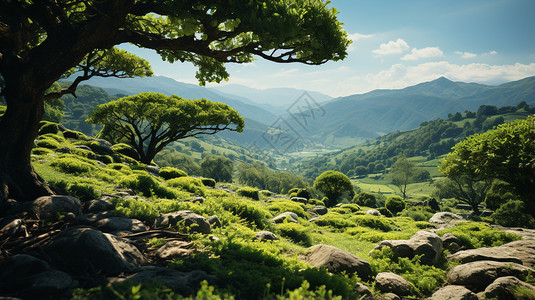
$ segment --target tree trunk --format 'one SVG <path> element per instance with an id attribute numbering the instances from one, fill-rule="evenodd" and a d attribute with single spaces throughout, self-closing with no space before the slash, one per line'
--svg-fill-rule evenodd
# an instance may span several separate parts
<path id="1" fill-rule="evenodd" d="M 44 111 L 43 91 L 37 88 L 33 88 L 31 83 L 23 83 L 19 82 L 15 91 L 11 88 L 6 95 L 7 109 L 5 114 L 0 120 L 0 211 L 2 211 L 2 205 L 9 199 L 14 199 L 20 201 L 30 201 L 40 196 L 53 194 L 43 181 L 36 173 L 31 164 L 31 151 L 34 141 L 37 136 L 39 123 Z"/>

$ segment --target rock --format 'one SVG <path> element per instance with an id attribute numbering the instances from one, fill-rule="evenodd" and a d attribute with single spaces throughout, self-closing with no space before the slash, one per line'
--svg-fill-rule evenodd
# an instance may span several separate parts
<path id="1" fill-rule="evenodd" d="M 190 202 L 195 203 L 200 203 L 200 204 L 204 203 L 205 199 L 204 197 L 197 197 L 191 200 L 190 201 Z"/>
<path id="2" fill-rule="evenodd" d="M 142 232 L 148 230 L 148 227 L 143 224 L 140 220 L 123 217 L 110 217 L 108 218 L 104 218 L 100 220 L 95 223 L 95 227 L 104 232 L 108 232 L 109 233 L 117 231 L 128 231 L 134 233 Z"/>
<path id="3" fill-rule="evenodd" d="M 448 259 L 454 260 L 463 263 L 485 260 L 505 262 L 511 262 L 521 264 L 530 267 L 535 267 L 535 240 L 519 240 L 496 247 L 484 247 L 476 249 L 465 250 L 449 255 Z"/>
<path id="4" fill-rule="evenodd" d="M 202 271 L 181 272 L 170 268 L 151 266 L 145 266 L 140 268 L 139 272 L 126 278 L 135 284 L 146 283 L 157 281 L 178 293 L 185 295 L 189 295 L 195 292 L 202 281 L 206 280 L 213 285 L 216 280 L 215 276 L 206 274 L 206 272 Z"/>
<path id="5" fill-rule="evenodd" d="M 112 149 L 112 145 L 110 142 L 103 139 L 96 139 L 92 138 L 87 140 L 92 143 L 89 144 L 90 149 L 94 152 L 98 154 L 105 155 L 112 155 L 115 153 Z"/>
<path id="6" fill-rule="evenodd" d="M 387 293 L 381 296 L 377 299 L 384 300 L 401 300 L 401 298 L 397 295 L 393 293 Z"/>
<path id="7" fill-rule="evenodd" d="M 429 223 L 440 225 L 447 225 L 454 224 L 460 222 L 465 221 L 461 216 L 450 212 L 437 212 L 439 213 L 435 213 L 429 220 Z"/>
<path id="8" fill-rule="evenodd" d="M 318 205 L 320 206 L 315 206 L 315 207 L 308 210 L 308 212 L 313 214 L 320 215 L 324 215 L 328 213 L 328 209 L 324 206 Z"/>
<path id="9" fill-rule="evenodd" d="M 85 145 L 76 145 L 75 148 L 78 149 L 89 151 L 93 152 L 93 150 L 89 147 Z"/>
<path id="10" fill-rule="evenodd" d="M 356 273 L 361 279 L 365 280 L 369 279 L 372 273 L 370 264 L 367 261 L 356 256 L 351 253 L 332 246 L 323 244 L 319 244 L 309 248 L 309 252 L 306 256 L 304 260 L 306 262 L 317 268 L 324 267 L 332 273 L 340 273 L 344 271 L 349 274 Z"/>
<path id="11" fill-rule="evenodd" d="M 0 235 L 4 236 L 15 237 L 26 236 L 27 232 L 27 229 L 22 219 L 16 219 L 3 226 L 0 231 Z"/>
<path id="12" fill-rule="evenodd" d="M 447 232 L 449 233 L 444 234 L 441 238 L 443 245 L 443 247 L 447 248 L 451 243 L 461 244 L 461 243 L 460 239 L 455 236 L 451 233 Z"/>
<path id="13" fill-rule="evenodd" d="M 101 219 L 113 217 L 116 215 L 115 212 L 111 211 L 103 211 L 105 212 L 94 213 L 90 213 L 79 216 L 76 219 L 77 224 L 82 225 L 88 225 L 92 226 Z"/>
<path id="14" fill-rule="evenodd" d="M 478 300 L 478 296 L 463 286 L 457 285 L 448 285 L 441 288 L 433 293 L 430 299 L 437 300 Z"/>
<path id="15" fill-rule="evenodd" d="M 519 264 L 508 262 L 484 261 L 478 261 L 460 265 L 459 265 L 452 269 L 447 276 L 447 282 L 451 284 L 462 285 L 473 291 L 482 291 L 496 279 L 500 277 L 509 276 L 515 276 L 523 278 L 530 272 L 535 272 L 533 269 Z"/>
<path id="16" fill-rule="evenodd" d="M 72 227 L 63 231 L 54 238 L 49 245 L 43 247 L 43 251 L 53 263 L 71 272 L 84 274 L 88 272 L 92 272 L 96 273 L 101 272 L 108 275 L 117 274 L 124 272 L 131 272 L 135 267 L 139 267 L 147 262 L 138 249 L 128 240 L 121 238 L 89 228 L 80 228 Z"/>
<path id="17" fill-rule="evenodd" d="M 489 210 L 485 210 L 481 212 L 480 217 L 490 217 L 494 212 Z"/>
<path id="18" fill-rule="evenodd" d="M 440 211 L 440 207 L 438 201 L 434 198 L 432 198 L 427 201 L 427 205 L 433 210 L 436 211 Z"/>
<path id="19" fill-rule="evenodd" d="M 365 285 L 359 282 L 358 282 L 355 287 L 355 291 L 358 295 L 359 296 L 372 296 L 372 293 L 370 289 Z"/>
<path id="20" fill-rule="evenodd" d="M 179 222 L 183 221 L 185 226 L 189 228 L 192 231 L 207 234 L 211 232 L 211 226 L 209 222 L 204 217 L 197 214 L 189 210 L 180 211 L 164 214 L 157 218 L 155 222 L 154 226 L 158 228 L 171 226 L 175 226 Z"/>
<path id="21" fill-rule="evenodd" d="M 298 215 L 292 212 L 285 212 L 278 215 L 271 220 L 274 223 L 283 223 L 286 219 L 288 222 L 292 222 L 297 223 L 298 221 Z"/>
<path id="22" fill-rule="evenodd" d="M 390 247 L 397 257 L 405 257 L 412 258 L 416 255 L 423 255 L 421 261 L 422 263 L 432 265 L 437 264 L 442 254 L 442 241 L 439 236 L 433 233 L 425 231 L 419 231 L 408 240 L 386 240 L 379 243 L 373 250 L 380 250 L 385 247 Z"/>
<path id="23" fill-rule="evenodd" d="M 193 245 L 191 242 L 177 241 L 170 241 L 156 251 L 156 254 L 159 258 L 164 259 L 180 258 L 188 256 L 192 254 L 194 250 L 192 249 Z"/>
<path id="24" fill-rule="evenodd" d="M 0 265 L 0 290 L 3 296 L 8 295 L 31 299 L 42 297 L 44 295 L 51 296 L 56 295 L 59 299 L 59 295 L 66 291 L 76 287 L 77 283 L 73 280 L 71 276 L 64 272 L 52 269 L 49 264 L 45 261 L 26 254 L 19 254 L 6 258 Z"/>
<path id="25" fill-rule="evenodd" d="M 147 164 L 146 169 L 148 172 L 158 176 L 159 174 L 160 168 L 158 166 L 148 165 Z"/>
<path id="26" fill-rule="evenodd" d="M 71 212 L 78 216 L 82 213 L 82 207 L 81 203 L 77 198 L 69 196 L 63 196 L 54 195 L 50 196 L 43 196 L 38 198 L 33 201 L 31 205 L 31 209 L 36 216 L 40 219 L 47 218 L 57 218 L 58 214 L 63 214 Z"/>
<path id="27" fill-rule="evenodd" d="M 85 208 L 87 212 L 92 213 L 111 210 L 114 208 L 114 205 L 110 202 L 106 200 L 91 200 L 85 203 Z"/>
<path id="28" fill-rule="evenodd" d="M 367 214 L 375 216 L 381 216 L 381 214 L 378 210 L 374 209 L 370 209 L 366 211 L 366 215 Z"/>
<path id="29" fill-rule="evenodd" d="M 300 197 L 291 197 L 290 200 L 296 202 L 300 203 L 307 204 L 308 200 L 306 198 Z"/>
<path id="30" fill-rule="evenodd" d="M 218 228 L 222 227 L 222 224 L 218 216 L 216 215 L 214 215 L 207 218 L 208 223 L 210 224 L 211 228 Z"/>
<path id="31" fill-rule="evenodd" d="M 55 152 L 62 153 L 71 153 L 72 150 L 70 148 L 66 147 L 61 147 L 63 148 L 59 148 L 55 149 Z"/>
<path id="32" fill-rule="evenodd" d="M 460 203 L 456 205 L 456 209 L 471 210 L 472 210 L 472 206 L 471 206 L 467 204 Z"/>
<path id="33" fill-rule="evenodd" d="M 505 277 L 501 277 L 497 279 L 484 290 L 485 299 L 528 299 L 524 297 L 515 297 L 518 295 L 515 292 L 519 287 L 526 291 L 530 291 L 535 296 L 535 286 L 524 282 L 513 276 L 507 276 Z"/>
<path id="34" fill-rule="evenodd" d="M 413 290 L 413 286 L 404 278 L 396 274 L 388 272 L 382 272 L 376 275 L 375 282 L 375 287 L 380 291 L 386 293 L 390 292 L 395 294 L 399 296 L 406 296 L 412 294 Z"/>
<path id="35" fill-rule="evenodd" d="M 273 233 L 269 231 L 258 231 L 260 232 L 256 232 L 255 237 L 254 239 L 262 241 L 270 241 L 279 240 L 279 238 Z"/>

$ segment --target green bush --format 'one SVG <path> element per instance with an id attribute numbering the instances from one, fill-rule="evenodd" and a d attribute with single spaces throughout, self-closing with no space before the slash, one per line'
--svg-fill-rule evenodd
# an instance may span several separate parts
<path id="1" fill-rule="evenodd" d="M 514 227 L 535 228 L 535 219 L 530 214 L 526 213 L 525 203 L 519 200 L 511 200 L 501 205 L 491 216 L 495 223 L 503 226 Z"/>
<path id="2" fill-rule="evenodd" d="M 46 139 L 41 139 L 36 142 L 37 147 L 52 149 L 56 149 L 61 147 L 61 144 L 57 141 L 54 139 L 48 138 L 44 138 Z"/>
<path id="3" fill-rule="evenodd" d="M 147 197 L 152 196 L 159 185 L 159 184 L 151 175 L 145 174 L 138 174 L 134 173 L 134 174 L 123 177 L 120 182 L 123 186 L 132 190 L 137 193 L 140 193 Z"/>
<path id="4" fill-rule="evenodd" d="M 259 190 L 255 188 L 249 187 L 244 187 L 239 189 L 235 192 L 240 196 L 247 197 L 255 200 L 259 200 Z"/>
<path id="5" fill-rule="evenodd" d="M 40 135 L 46 134 L 50 133 L 55 134 L 59 132 L 59 129 L 58 124 L 51 122 L 45 121 L 41 121 L 40 124 L 41 126 L 38 133 Z"/>
<path id="6" fill-rule="evenodd" d="M 60 134 L 56 134 L 48 133 L 39 136 L 38 139 L 53 139 L 60 143 L 64 143 L 66 141 L 64 137 Z"/>
<path id="7" fill-rule="evenodd" d="M 428 221 L 433 215 L 434 214 L 429 207 L 414 206 L 407 209 L 406 209 L 400 213 L 400 216 L 405 217 L 409 217 L 416 221 Z"/>
<path id="8" fill-rule="evenodd" d="M 176 168 L 172 167 L 161 167 L 159 171 L 159 176 L 167 180 L 175 178 L 183 177 L 187 176 L 187 173 L 186 172 Z"/>
<path id="9" fill-rule="evenodd" d="M 275 200 L 269 203 L 268 210 L 272 211 L 275 214 L 279 214 L 285 212 L 292 212 L 296 213 L 299 217 L 306 217 L 306 214 L 302 204 L 297 202 L 296 202 L 289 200 L 281 199 L 279 200 Z"/>
<path id="10" fill-rule="evenodd" d="M 215 187 L 216 185 L 216 181 L 214 179 L 210 178 L 201 178 L 201 180 L 204 186 L 209 187 Z"/>
<path id="11" fill-rule="evenodd" d="M 224 209 L 231 212 L 235 215 L 248 222 L 260 229 L 265 229 L 269 223 L 269 219 L 273 216 L 270 212 L 263 207 L 251 201 L 238 201 L 237 199 L 229 198 L 224 198 L 222 204 Z"/>
<path id="12" fill-rule="evenodd" d="M 374 208 L 376 207 L 376 202 L 377 204 L 376 198 L 373 194 L 365 192 L 360 192 L 353 197 L 352 202 L 357 204 L 363 206 Z"/>
<path id="13" fill-rule="evenodd" d="M 50 149 L 46 148 L 37 147 L 32 149 L 32 154 L 37 155 L 44 155 L 52 153 L 54 153 L 54 151 Z"/>
<path id="14" fill-rule="evenodd" d="M 521 239 L 519 235 L 502 231 L 498 229 L 492 229 L 488 224 L 473 222 L 462 222 L 451 228 L 447 228 L 439 231 L 438 235 L 442 236 L 446 233 L 451 233 L 460 239 L 462 246 L 469 248 L 492 247 L 502 245 L 509 242 Z"/>
<path id="15" fill-rule="evenodd" d="M 288 193 L 290 197 L 297 197 L 306 198 L 308 201 L 311 197 L 311 195 L 307 188 L 293 188 L 289 190 Z"/>
<path id="16" fill-rule="evenodd" d="M 128 175 L 132 174 L 132 169 L 127 165 L 120 163 L 111 163 L 106 166 L 106 168 L 112 169 L 120 172 L 123 174 Z"/>
<path id="17" fill-rule="evenodd" d="M 84 133 L 76 131 L 68 130 L 67 130 L 63 132 L 64 137 L 66 138 L 78 140 L 78 139 L 83 140 L 87 140 L 88 138 Z"/>
<path id="18" fill-rule="evenodd" d="M 406 204 L 401 197 L 395 196 L 391 196 L 386 199 L 385 206 L 393 215 L 398 215 L 396 214 L 404 210 L 406 205 Z"/>
<path id="19" fill-rule="evenodd" d="M 347 216 L 334 212 L 331 211 L 325 215 L 319 217 L 315 222 L 318 226 L 326 226 L 331 227 L 335 229 L 342 229 L 342 230 L 349 227 L 353 227 L 357 226 L 357 224 L 349 219 Z"/>
<path id="20" fill-rule="evenodd" d="M 392 231 L 393 227 L 393 222 L 385 217 L 381 216 L 365 215 L 355 215 L 350 218 L 351 221 L 358 225 L 380 230 L 384 232 Z"/>
<path id="21" fill-rule="evenodd" d="M 54 160 L 50 165 L 65 173 L 74 174 L 78 174 L 90 172 L 96 170 L 95 163 L 89 160 L 82 160 L 82 158 L 75 156 L 66 156 L 60 157 Z"/>
<path id="22" fill-rule="evenodd" d="M 386 207 L 381 207 L 377 209 L 379 210 L 378 211 L 383 215 L 387 217 L 393 217 L 392 211 L 391 213 Z"/>
<path id="23" fill-rule="evenodd" d="M 85 183 L 73 183 L 67 187 L 67 190 L 69 194 L 83 201 L 94 200 L 92 199 L 97 199 L 100 197 L 101 193 L 97 191 L 93 185 Z"/>
<path id="24" fill-rule="evenodd" d="M 300 224 L 296 223 L 288 222 L 290 223 L 282 223 L 277 225 L 278 230 L 280 231 L 281 235 L 291 240 L 295 243 L 299 244 L 303 246 L 308 247 L 312 245 L 312 241 L 309 235 L 309 229 Z"/>
<path id="25" fill-rule="evenodd" d="M 181 190 L 189 192 L 198 196 L 205 196 L 205 191 L 201 180 L 197 178 L 189 177 L 180 177 L 176 178 L 170 179 L 166 181 L 167 186 L 177 188 Z"/>

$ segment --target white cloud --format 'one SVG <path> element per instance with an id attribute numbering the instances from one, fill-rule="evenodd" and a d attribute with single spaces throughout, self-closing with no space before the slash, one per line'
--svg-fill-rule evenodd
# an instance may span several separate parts
<path id="1" fill-rule="evenodd" d="M 277 73 L 271 75 L 271 77 L 283 77 L 287 76 L 292 75 L 300 71 L 298 68 L 293 68 L 291 69 L 285 70 L 281 72 Z"/>
<path id="2" fill-rule="evenodd" d="M 482 54 L 485 55 L 496 55 L 497 53 L 498 52 L 493 50 L 491 51 L 490 51 L 486 53 Z"/>
<path id="3" fill-rule="evenodd" d="M 472 53 L 468 52 L 455 51 L 454 53 L 461 56 L 463 58 L 472 58 L 477 57 L 477 54 Z"/>
<path id="4" fill-rule="evenodd" d="M 403 39 L 399 38 L 395 41 L 390 41 L 387 43 L 382 43 L 378 49 L 373 50 L 372 52 L 378 55 L 400 54 L 409 49 L 408 45 Z"/>
<path id="5" fill-rule="evenodd" d="M 428 47 L 420 49 L 413 48 L 410 54 L 408 54 L 402 57 L 401 60 L 417 60 L 423 58 L 440 57 L 444 55 L 442 51 L 441 51 L 439 47 Z"/>
<path id="6" fill-rule="evenodd" d="M 348 39 L 352 40 L 354 42 L 348 47 L 348 51 L 352 51 L 355 50 L 356 42 L 361 40 L 371 38 L 375 36 L 374 34 L 367 34 L 369 35 L 363 34 L 358 33 L 348 34 Z"/>

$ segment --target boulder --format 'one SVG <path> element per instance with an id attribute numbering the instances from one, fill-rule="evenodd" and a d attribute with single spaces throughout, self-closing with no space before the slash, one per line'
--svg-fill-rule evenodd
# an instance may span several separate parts
<path id="1" fill-rule="evenodd" d="M 501 277 L 497 279 L 484 290 L 485 299 L 528 299 L 525 297 L 521 297 L 518 294 L 518 287 L 525 291 L 530 291 L 532 295 L 535 295 L 535 286 L 524 282 L 513 276 L 507 276 L 505 277 Z"/>
<path id="2" fill-rule="evenodd" d="M 508 262 L 484 261 L 475 261 L 454 267 L 447 275 L 447 281 L 449 284 L 462 285 L 475 292 L 483 290 L 495 280 L 500 277 L 509 276 L 514 276 L 524 278 L 530 272 L 535 272 L 532 268 L 527 267 L 520 264 Z"/>
<path id="3" fill-rule="evenodd" d="M 190 242 L 180 241 L 171 241 L 160 247 L 156 252 L 156 254 L 159 258 L 164 259 L 180 258 L 188 256 L 192 254 L 194 250 L 192 249 L 194 244 Z"/>
<path id="4" fill-rule="evenodd" d="M 6 258 L 0 265 L 0 290 L 3 296 L 15 296 L 30 299 L 40 298 L 44 295 L 51 297 L 55 294 L 57 299 L 62 293 L 75 287 L 78 284 L 73 280 L 71 276 L 64 272 L 55 270 L 45 261 L 26 254 L 19 254 Z"/>
<path id="5" fill-rule="evenodd" d="M 104 211 L 113 210 L 114 206 L 111 202 L 106 200 L 99 199 L 97 200 L 91 200 L 85 203 L 85 208 L 86 212 L 90 213 L 94 213 Z"/>
<path id="6" fill-rule="evenodd" d="M 153 174 L 157 176 L 159 175 L 160 168 L 157 166 L 152 165 L 148 165 L 147 164 L 146 169 L 148 172 Z"/>
<path id="7" fill-rule="evenodd" d="M 456 205 L 456 209 L 471 210 L 472 210 L 472 206 L 468 205 L 469 204 L 460 203 Z"/>
<path id="8" fill-rule="evenodd" d="M 273 233 L 269 231 L 258 231 L 260 232 L 256 232 L 254 240 L 266 241 L 270 241 L 279 240 L 279 238 Z"/>
<path id="9" fill-rule="evenodd" d="M 118 231 L 128 231 L 134 233 L 142 232 L 148 230 L 148 227 L 139 220 L 135 219 L 131 219 L 126 217 L 110 217 L 101 219 L 95 223 L 95 227 L 104 232 L 112 233 Z"/>
<path id="10" fill-rule="evenodd" d="M 283 223 L 286 219 L 288 222 L 292 222 L 297 223 L 298 221 L 298 215 L 292 212 L 285 212 L 278 215 L 271 220 L 274 223 Z"/>
<path id="11" fill-rule="evenodd" d="M 103 219 L 113 217 L 116 215 L 115 212 L 111 211 L 103 211 L 105 212 L 94 213 L 90 213 L 86 214 L 76 217 L 76 220 L 77 224 L 82 225 L 87 225 L 92 226 L 100 220 Z"/>
<path id="12" fill-rule="evenodd" d="M 157 218 L 155 222 L 154 226 L 158 228 L 174 226 L 179 222 L 184 222 L 184 225 L 192 231 L 207 234 L 211 232 L 211 226 L 209 222 L 204 217 L 197 214 L 189 210 L 180 211 L 164 214 Z"/>
<path id="13" fill-rule="evenodd" d="M 151 266 L 145 266 L 140 268 L 138 272 L 126 278 L 135 284 L 150 283 L 157 281 L 176 292 L 183 295 L 189 295 L 195 292 L 198 288 L 201 282 L 206 280 L 208 283 L 213 285 L 216 281 L 215 276 L 206 274 L 206 272 L 202 271 L 181 272 L 170 268 Z"/>
<path id="14" fill-rule="evenodd" d="M 110 142 L 103 139 L 97 139 L 91 138 L 93 139 L 88 139 L 89 142 L 92 142 L 87 146 L 94 152 L 98 154 L 105 155 L 112 155 L 115 153 L 112 149 L 112 145 Z"/>
<path id="15" fill-rule="evenodd" d="M 359 283 L 356 283 L 354 291 L 359 295 L 357 296 L 372 296 L 372 291 L 369 289 L 370 288 L 362 283 L 358 282 Z"/>
<path id="16" fill-rule="evenodd" d="M 308 200 L 306 198 L 300 197 L 291 197 L 290 200 L 296 202 L 304 204 L 307 204 Z"/>
<path id="17" fill-rule="evenodd" d="M 367 214 L 375 216 L 381 216 L 381 214 L 378 210 L 374 209 L 370 209 L 366 211 L 366 215 Z"/>
<path id="18" fill-rule="evenodd" d="M 131 272 L 135 267 L 139 267 L 147 262 L 141 253 L 129 240 L 121 238 L 89 228 L 81 228 L 73 227 L 65 230 L 60 233 L 46 246 L 42 248 L 47 257 L 56 265 L 71 272 L 85 274 L 88 272 L 101 273 L 108 275 L 117 274 L 124 272 Z"/>
<path id="19" fill-rule="evenodd" d="M 409 295 L 413 293 L 413 286 L 404 278 L 396 274 L 389 272 L 382 272 L 376 275 L 375 282 L 375 287 L 380 291 L 386 293 L 393 293 L 399 296 L 405 296 Z"/>
<path id="20" fill-rule="evenodd" d="M 437 212 L 439 213 L 435 213 L 429 220 L 429 224 L 430 223 L 438 225 L 452 225 L 459 222 L 465 221 L 462 216 L 449 212 Z"/>
<path id="21" fill-rule="evenodd" d="M 211 228 L 217 228 L 222 227 L 222 224 L 218 216 L 216 215 L 214 215 L 207 218 L 208 223 L 211 225 Z"/>
<path id="22" fill-rule="evenodd" d="M 315 206 L 315 207 L 308 210 L 309 213 L 319 215 L 324 215 L 328 213 L 328 209 L 324 206 L 320 205 L 319 206 Z"/>
<path id="23" fill-rule="evenodd" d="M 65 214 L 72 211 L 76 216 L 81 215 L 82 211 L 82 206 L 80 201 L 76 197 L 66 196 L 53 195 L 51 196 L 43 196 L 38 198 L 33 201 L 31 205 L 31 209 L 36 216 L 40 219 L 47 218 L 56 218 L 60 214 Z"/>
<path id="24" fill-rule="evenodd" d="M 305 256 L 304 261 L 307 262 L 313 266 L 318 268 L 323 267 L 333 273 L 340 273 L 344 271 L 349 274 L 356 273 L 361 279 L 365 280 L 369 279 L 372 273 L 370 264 L 365 260 L 358 257 L 349 252 L 340 249 L 333 246 L 323 244 L 319 244 L 309 248 L 308 254 Z"/>
<path id="25" fill-rule="evenodd" d="M 379 243 L 373 250 L 379 250 L 385 247 L 390 247 L 397 257 L 405 257 L 412 258 L 416 255 L 422 255 L 421 263 L 430 265 L 437 264 L 442 254 L 442 239 L 437 235 L 427 231 L 419 231 L 408 240 L 386 240 Z"/>
<path id="26" fill-rule="evenodd" d="M 14 219 L 14 220 L 10 222 L 4 226 L 2 228 L 0 231 L 0 235 L 5 236 L 14 237 L 25 236 L 27 233 L 27 229 L 22 219 Z"/>
<path id="27" fill-rule="evenodd" d="M 465 263 L 477 261 L 486 260 L 505 262 L 511 262 L 521 264 L 530 267 L 535 267 L 535 240 L 519 240 L 495 247 L 482 247 L 482 248 L 466 250 L 457 252 L 448 256 L 448 259 L 457 261 L 464 264 Z"/>
<path id="28" fill-rule="evenodd" d="M 433 293 L 430 299 L 437 300 L 478 300 L 478 296 L 468 289 L 463 286 L 457 285 L 448 285 L 441 288 Z"/>

